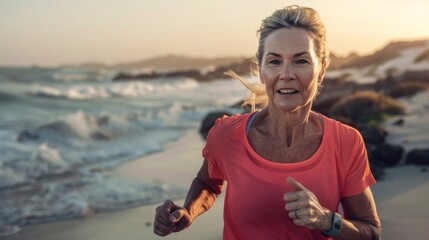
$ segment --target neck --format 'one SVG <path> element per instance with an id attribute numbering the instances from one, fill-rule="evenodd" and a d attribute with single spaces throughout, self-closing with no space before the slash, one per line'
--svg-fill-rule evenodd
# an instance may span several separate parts
<path id="1" fill-rule="evenodd" d="M 284 142 L 288 148 L 289 147 L 298 140 L 305 138 L 318 131 L 318 127 L 319 125 L 317 121 L 318 119 L 317 115 L 311 113 L 311 104 L 296 111 L 291 112 L 287 111 L 280 111 L 276 109 L 269 105 L 262 112 L 260 120 L 264 130 L 265 134 L 267 134 L 272 138 Z"/>

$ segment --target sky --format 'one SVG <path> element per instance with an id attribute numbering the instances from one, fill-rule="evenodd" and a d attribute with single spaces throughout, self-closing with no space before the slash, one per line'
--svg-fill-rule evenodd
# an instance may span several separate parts
<path id="1" fill-rule="evenodd" d="M 64 64 L 79 64 L 85 62 L 98 62 L 109 64 L 137 61 L 169 54 L 185 55 L 194 57 L 253 56 L 257 46 L 256 32 L 262 20 L 276 10 L 285 6 L 295 4 L 311 7 L 318 11 L 327 29 L 328 46 L 331 51 L 342 56 L 355 52 L 362 54 L 369 54 L 392 41 L 403 40 L 429 39 L 429 0 L 312 0 L 290 1 L 268 0 L 0 0 L 0 66 L 56 66 Z"/>

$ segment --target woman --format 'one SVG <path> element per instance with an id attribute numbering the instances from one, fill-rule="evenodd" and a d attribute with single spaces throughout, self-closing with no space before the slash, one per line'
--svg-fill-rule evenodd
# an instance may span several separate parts
<path id="1" fill-rule="evenodd" d="M 381 225 L 377 215 L 375 203 L 369 186 L 375 183 L 369 167 L 364 143 L 359 133 L 354 129 L 310 110 L 316 96 L 329 62 L 329 53 L 326 46 L 325 29 L 317 13 L 311 8 L 291 6 L 279 10 L 264 20 L 259 31 L 259 47 L 256 55 L 260 80 L 264 87 L 265 96 L 259 96 L 256 101 L 266 106 L 258 112 L 219 119 L 209 133 L 203 153 L 205 160 L 197 176 L 192 183 L 183 207 L 178 206 L 168 200 L 156 210 L 154 232 L 162 237 L 187 228 L 195 218 L 209 209 L 222 189 L 225 180 L 228 184 L 225 198 L 223 239 L 330 239 L 380 239 Z M 260 94 L 259 88 L 240 80 L 255 93 Z M 345 216 L 338 215 L 340 202 Z"/>

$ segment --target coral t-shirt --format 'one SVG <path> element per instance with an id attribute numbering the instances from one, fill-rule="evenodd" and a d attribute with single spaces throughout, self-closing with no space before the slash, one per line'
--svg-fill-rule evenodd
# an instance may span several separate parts
<path id="1" fill-rule="evenodd" d="M 295 225 L 286 212 L 283 197 L 286 192 L 294 191 L 286 182 L 287 177 L 292 177 L 316 195 L 321 205 L 333 211 L 338 211 L 341 198 L 359 194 L 375 182 L 370 170 L 365 147 L 362 137 L 357 130 L 321 115 L 323 119 L 324 129 L 322 141 L 320 146 L 313 156 L 306 160 L 295 163 L 277 163 L 264 159 L 253 150 L 248 141 L 246 131 L 246 124 L 251 114 L 246 114 L 218 119 L 209 133 L 206 145 L 203 150 L 203 156 L 208 162 L 210 177 L 227 181 L 224 209 L 224 223 L 223 240 L 261 240 L 294 239 L 298 240 L 313 239 L 330 239 L 325 237 L 318 231 Z"/>

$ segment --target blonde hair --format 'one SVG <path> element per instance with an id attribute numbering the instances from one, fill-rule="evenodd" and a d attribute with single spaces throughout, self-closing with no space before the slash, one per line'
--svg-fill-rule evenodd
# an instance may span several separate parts
<path id="1" fill-rule="evenodd" d="M 312 8 L 293 5 L 276 11 L 270 16 L 264 19 L 257 33 L 259 37 L 258 45 L 258 49 L 255 55 L 257 68 L 260 68 L 264 52 L 264 44 L 267 37 L 276 30 L 283 28 L 301 28 L 309 32 L 309 33 L 314 39 L 315 52 L 318 57 L 325 65 L 326 68 L 329 63 L 329 51 L 326 44 L 326 29 L 320 18 L 318 13 Z M 251 91 L 249 99 L 245 99 L 243 105 L 251 105 L 252 112 L 256 111 L 256 106 L 265 107 L 268 103 L 268 97 L 266 96 L 265 85 L 258 83 L 249 83 L 244 79 L 236 74 L 232 71 L 225 72 L 225 74 L 238 80 L 247 88 Z M 255 69 L 253 69 L 255 73 L 259 72 Z"/>

